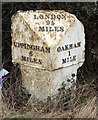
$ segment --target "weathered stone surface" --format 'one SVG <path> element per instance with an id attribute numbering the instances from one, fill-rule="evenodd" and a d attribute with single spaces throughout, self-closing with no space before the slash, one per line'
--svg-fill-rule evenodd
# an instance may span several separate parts
<path id="1" fill-rule="evenodd" d="M 25 87 L 32 95 L 41 100 L 45 99 L 49 96 L 52 96 L 58 93 L 58 89 L 62 87 L 62 86 L 63 81 L 66 86 L 65 90 L 66 89 L 70 88 L 76 81 L 77 70 L 79 67 L 79 65 L 75 65 L 52 71 L 43 70 L 38 68 L 26 67 L 28 66 L 21 65 L 22 76 L 24 88 Z M 72 77 L 72 74 L 76 75 L 74 76 L 76 77 Z"/>
<path id="2" fill-rule="evenodd" d="M 38 11 L 29 11 L 25 12 L 19 11 L 16 15 L 12 17 L 12 61 L 20 64 L 21 72 L 22 73 L 23 85 L 33 94 L 38 98 L 42 100 L 48 96 L 51 96 L 56 93 L 62 82 L 65 81 L 66 87 L 66 89 L 72 85 L 71 81 L 67 82 L 68 79 L 72 79 L 72 74 L 77 74 L 77 69 L 82 65 L 84 61 L 85 49 L 85 41 L 84 28 L 81 22 L 73 15 L 66 12 L 62 10 L 48 11 L 40 10 L 36 10 Z M 76 81 L 76 77 L 74 77 L 74 81 Z"/>

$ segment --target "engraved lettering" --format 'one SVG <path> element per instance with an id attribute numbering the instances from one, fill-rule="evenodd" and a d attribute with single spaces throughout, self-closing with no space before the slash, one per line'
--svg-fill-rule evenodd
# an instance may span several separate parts
<path id="1" fill-rule="evenodd" d="M 37 58 L 32 58 L 24 56 L 21 56 L 21 61 L 30 62 L 36 64 L 40 64 L 41 65 L 42 64 L 42 60 Z"/>
<path id="2" fill-rule="evenodd" d="M 67 62 L 72 62 L 76 61 L 76 55 L 62 59 L 62 64 L 69 63 Z"/>
<path id="3" fill-rule="evenodd" d="M 57 52 L 60 52 L 73 49 L 80 47 L 81 47 L 81 42 L 79 42 L 72 44 L 68 44 L 57 48 Z"/>
<path id="4" fill-rule="evenodd" d="M 14 47 L 16 47 L 30 50 L 43 52 L 50 53 L 50 47 L 45 47 L 41 46 L 43 47 L 40 46 L 27 44 L 25 43 L 21 43 L 15 42 L 13 43 Z"/>

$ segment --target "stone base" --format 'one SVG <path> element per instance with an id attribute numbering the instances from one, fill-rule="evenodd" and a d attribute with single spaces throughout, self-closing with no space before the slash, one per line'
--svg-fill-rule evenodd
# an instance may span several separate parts
<path id="1" fill-rule="evenodd" d="M 48 96 L 52 97 L 54 95 L 58 93 L 58 89 L 62 87 L 62 83 L 66 84 L 65 89 L 67 89 L 71 87 L 74 81 L 75 83 L 76 81 L 77 69 L 83 64 L 82 63 L 68 67 L 60 69 L 59 69 L 52 71 L 45 70 L 37 68 L 29 67 L 21 65 L 20 66 L 21 71 L 22 75 L 22 81 L 23 87 L 24 87 L 29 91 L 31 95 L 40 100 L 48 99 L 47 98 Z"/>

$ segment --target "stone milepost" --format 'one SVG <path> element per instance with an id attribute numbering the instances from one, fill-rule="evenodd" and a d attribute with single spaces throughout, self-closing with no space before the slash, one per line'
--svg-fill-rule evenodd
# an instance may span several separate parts
<path id="1" fill-rule="evenodd" d="M 52 96 L 58 92 L 58 90 L 61 86 L 61 85 L 63 81 L 66 85 L 66 89 L 70 88 L 72 85 L 72 80 L 76 81 L 76 79 L 77 69 L 82 66 L 83 63 L 85 59 L 85 39 L 84 28 L 81 22 L 73 15 L 69 13 L 62 10 L 55 10 L 51 11 L 41 10 L 34 11 L 30 10 L 32 11 L 25 11 L 27 12 L 19 11 L 18 10 L 17 14 L 12 16 L 12 62 L 15 63 L 19 63 L 20 65 L 21 72 L 22 76 L 22 83 L 25 88 L 32 94 L 32 97 L 36 96 L 36 98 L 41 100 L 46 99 L 49 95 L 50 97 Z M 76 75 L 74 76 L 76 77 L 72 78 L 72 74 Z M 66 80 L 70 79 L 70 82 Z"/>

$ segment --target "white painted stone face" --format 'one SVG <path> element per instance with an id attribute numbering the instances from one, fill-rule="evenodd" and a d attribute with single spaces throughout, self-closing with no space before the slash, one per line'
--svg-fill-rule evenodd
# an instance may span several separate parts
<path id="1" fill-rule="evenodd" d="M 25 86 L 27 90 L 29 90 L 31 94 L 37 96 L 35 97 L 41 100 L 42 100 L 57 93 L 63 81 L 64 81 L 66 85 L 66 89 L 70 88 L 72 84 L 73 83 L 67 81 L 68 79 L 72 80 L 72 74 L 78 75 L 77 74 L 77 69 L 82 66 L 83 62 L 84 62 L 85 48 L 85 41 L 84 28 L 81 22 L 73 15 L 66 12 L 62 10 L 48 11 L 42 10 L 38 10 L 36 11 L 29 11 L 25 12 L 19 11 L 16 15 L 12 17 L 12 62 L 19 63 L 22 75 L 23 86 Z M 76 77 L 74 77 L 74 81 L 76 81 Z"/>

